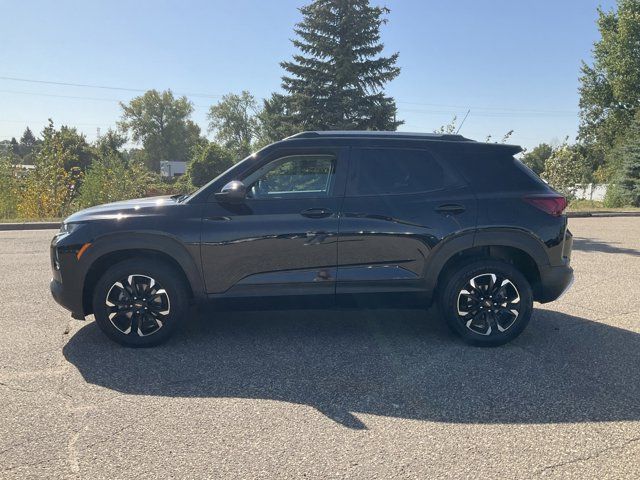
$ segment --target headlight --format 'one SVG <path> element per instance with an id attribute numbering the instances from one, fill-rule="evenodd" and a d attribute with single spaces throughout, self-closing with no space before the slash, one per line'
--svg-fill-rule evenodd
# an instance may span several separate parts
<path id="1" fill-rule="evenodd" d="M 59 234 L 69 234 L 76 230 L 80 225 L 79 223 L 63 223 L 60 229 Z"/>

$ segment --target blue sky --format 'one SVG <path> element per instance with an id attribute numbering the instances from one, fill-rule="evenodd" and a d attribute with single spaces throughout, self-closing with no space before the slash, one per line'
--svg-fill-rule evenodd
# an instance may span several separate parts
<path id="1" fill-rule="evenodd" d="M 581 59 L 589 60 L 593 42 L 599 37 L 595 23 L 597 5 L 610 10 L 615 0 L 546 0 L 526 1 L 500 0 L 388 0 L 383 3 L 390 8 L 389 22 L 382 30 L 387 52 L 400 52 L 401 75 L 386 88 L 397 100 L 404 130 L 429 132 L 472 109 L 461 133 L 474 139 L 499 138 L 510 129 L 516 131 L 509 142 L 531 147 L 542 141 L 559 142 L 566 136 L 574 137 L 578 126 L 578 77 Z M 277 63 L 292 56 L 292 28 L 301 16 L 296 8 L 308 2 L 301 0 L 118 1 L 0 1 L 3 21 L 0 30 L 0 77 L 139 89 L 171 89 L 175 92 L 203 94 L 189 97 L 195 105 L 194 120 L 206 130 L 206 110 L 220 95 L 245 89 L 262 98 L 279 89 L 282 71 Z M 76 87 L 0 79 L 0 139 L 20 136 L 27 124 L 38 133 L 50 116 L 56 124 L 76 125 L 92 141 L 98 127 L 104 132 L 121 116 L 118 101 L 126 101 L 139 94 L 135 91 Z"/>

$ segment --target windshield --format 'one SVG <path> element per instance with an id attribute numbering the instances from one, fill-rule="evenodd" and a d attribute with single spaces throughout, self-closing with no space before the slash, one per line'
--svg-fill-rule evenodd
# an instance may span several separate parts
<path id="1" fill-rule="evenodd" d="M 187 196 L 181 201 L 186 201 L 192 198 L 196 197 L 201 193 L 208 189 L 222 178 L 228 175 L 233 177 L 233 172 L 239 172 L 244 170 L 247 163 L 254 161 L 256 159 L 259 152 L 257 152 L 250 155 L 234 165 L 198 189 Z"/>

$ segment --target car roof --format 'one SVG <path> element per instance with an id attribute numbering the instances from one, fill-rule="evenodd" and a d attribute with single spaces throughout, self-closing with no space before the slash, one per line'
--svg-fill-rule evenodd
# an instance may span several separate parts
<path id="1" fill-rule="evenodd" d="M 515 155 L 523 150 L 520 146 L 507 144 L 479 142 L 457 134 L 441 133 L 424 133 L 408 132 L 386 131 L 354 131 L 334 130 L 332 131 L 305 131 L 291 136 L 278 143 L 286 143 L 290 141 L 314 141 L 312 140 L 324 141 L 332 139 L 343 141 L 353 140 L 366 141 L 401 141 L 406 140 L 414 142 L 417 141 L 438 143 L 442 145 L 447 144 L 454 144 L 463 145 L 474 148 L 478 147 L 498 150 L 511 155 Z"/>

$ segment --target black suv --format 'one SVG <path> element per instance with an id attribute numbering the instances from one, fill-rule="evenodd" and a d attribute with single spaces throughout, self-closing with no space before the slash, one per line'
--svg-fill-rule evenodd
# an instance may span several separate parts
<path id="1" fill-rule="evenodd" d="M 51 289 L 54 298 L 80 320 L 92 312 L 100 328 L 114 341 L 131 346 L 149 346 L 165 341 L 186 318 L 190 304 L 203 301 L 247 303 L 266 298 L 320 300 L 323 305 L 378 305 L 381 300 L 401 306 L 438 302 L 443 320 L 469 344 L 502 345 L 521 333 L 531 317 L 533 301 L 550 302 L 560 297 L 574 278 L 570 263 L 572 240 L 564 214 L 567 201 L 514 157 L 520 147 L 476 142 L 457 135 L 327 131 L 301 133 L 267 147 L 240 162 L 191 195 L 141 199 L 108 204 L 83 210 L 67 218 L 50 246 L 53 274 Z"/>

